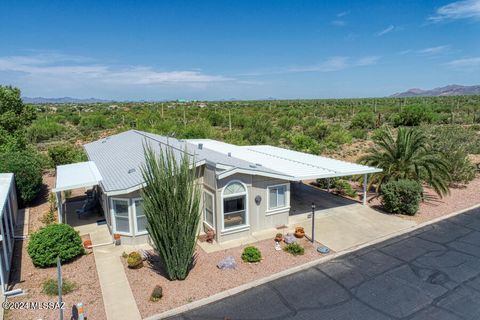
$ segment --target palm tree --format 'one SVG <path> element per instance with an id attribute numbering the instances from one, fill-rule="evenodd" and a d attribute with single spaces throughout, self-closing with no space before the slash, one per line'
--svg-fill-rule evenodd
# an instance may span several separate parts
<path id="1" fill-rule="evenodd" d="M 427 137 L 420 131 L 414 128 L 399 128 L 396 135 L 391 129 L 383 130 L 373 138 L 375 145 L 368 150 L 368 154 L 361 158 L 360 162 L 370 166 L 382 168 L 383 172 L 373 174 L 369 183 L 369 187 L 375 184 L 377 192 L 381 190 L 381 185 L 391 180 L 409 179 L 431 186 L 438 195 L 442 196 L 449 193 L 449 188 L 450 176 L 446 159 L 439 153 L 429 149 Z"/>

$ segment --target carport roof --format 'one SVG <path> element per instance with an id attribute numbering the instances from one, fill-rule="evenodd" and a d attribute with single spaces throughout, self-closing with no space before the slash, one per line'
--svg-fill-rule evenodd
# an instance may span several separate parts
<path id="1" fill-rule="evenodd" d="M 86 161 L 88 162 L 83 162 L 64 165 L 57 166 L 56 181 L 55 187 L 52 191 L 57 192 L 68 190 L 85 187 L 91 187 L 99 184 L 102 179 L 102 177 L 97 167 L 93 161 Z"/>
<path id="2" fill-rule="evenodd" d="M 253 163 L 264 168 L 274 170 L 278 172 L 288 180 L 297 181 L 311 179 L 335 177 L 347 176 L 374 173 L 383 171 L 381 169 L 329 158 L 267 145 L 247 146 L 238 146 L 226 143 L 208 139 L 187 140 L 190 143 L 197 144 L 203 144 L 203 148 L 213 150 L 220 153 L 229 154 L 233 158 L 238 158 Z M 223 178 L 240 171 L 236 167 L 219 174 L 217 178 Z"/>

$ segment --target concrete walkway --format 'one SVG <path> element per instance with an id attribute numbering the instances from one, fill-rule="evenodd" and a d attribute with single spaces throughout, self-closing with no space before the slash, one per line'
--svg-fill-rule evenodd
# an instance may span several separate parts
<path id="1" fill-rule="evenodd" d="M 115 246 L 112 244 L 98 247 L 94 247 L 93 251 L 95 256 L 97 272 L 99 277 L 106 314 L 108 320 L 128 319 L 131 320 L 140 320 L 141 316 L 138 309 L 120 258 L 124 248 L 121 246 Z M 93 245 L 103 244 L 113 241 L 106 225 L 98 226 L 96 230 L 90 233 L 90 235 Z"/>

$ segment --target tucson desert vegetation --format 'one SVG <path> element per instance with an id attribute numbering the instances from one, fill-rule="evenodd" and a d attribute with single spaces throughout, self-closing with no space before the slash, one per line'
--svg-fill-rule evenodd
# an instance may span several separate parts
<path id="1" fill-rule="evenodd" d="M 309 153 L 329 156 L 350 161 L 357 161 L 371 152 L 378 142 L 389 148 L 409 148 L 407 144 L 413 144 L 419 151 L 412 154 L 411 162 L 401 168 L 405 155 L 393 154 L 384 148 L 383 156 L 387 155 L 397 162 L 396 167 L 387 170 L 393 177 L 413 179 L 430 185 L 440 194 L 445 194 L 449 187 L 465 184 L 474 178 L 480 150 L 480 96 L 341 99 L 301 100 L 225 101 L 116 102 L 87 104 L 43 104 L 27 105 L 21 102 L 19 89 L 8 87 L 1 87 L 0 154 L 4 171 L 27 171 L 18 177 L 38 177 L 38 170 L 85 159 L 81 144 L 126 130 L 135 129 L 180 138 L 210 138 L 241 145 L 252 144 L 271 144 Z M 19 186 L 23 199 L 27 202 L 39 182 L 38 178 L 27 178 L 25 183 L 20 181 Z M 378 166 L 385 167 L 381 162 L 389 160 L 377 154 Z M 379 142 L 389 136 L 389 141 Z"/>

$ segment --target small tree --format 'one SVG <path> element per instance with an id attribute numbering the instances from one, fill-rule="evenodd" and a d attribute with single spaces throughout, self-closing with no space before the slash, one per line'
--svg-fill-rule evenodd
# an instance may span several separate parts
<path id="1" fill-rule="evenodd" d="M 171 280 L 184 280 L 193 264 L 200 217 L 200 191 L 196 182 L 197 172 L 189 166 L 193 159 L 184 152 L 180 158 L 175 156 L 171 148 L 164 148 L 158 157 L 150 147 L 145 147 L 146 164 L 142 167 L 142 172 L 146 185 L 141 193 L 144 201 L 144 211 L 148 222 L 147 229 L 160 256 L 166 272 Z"/>

